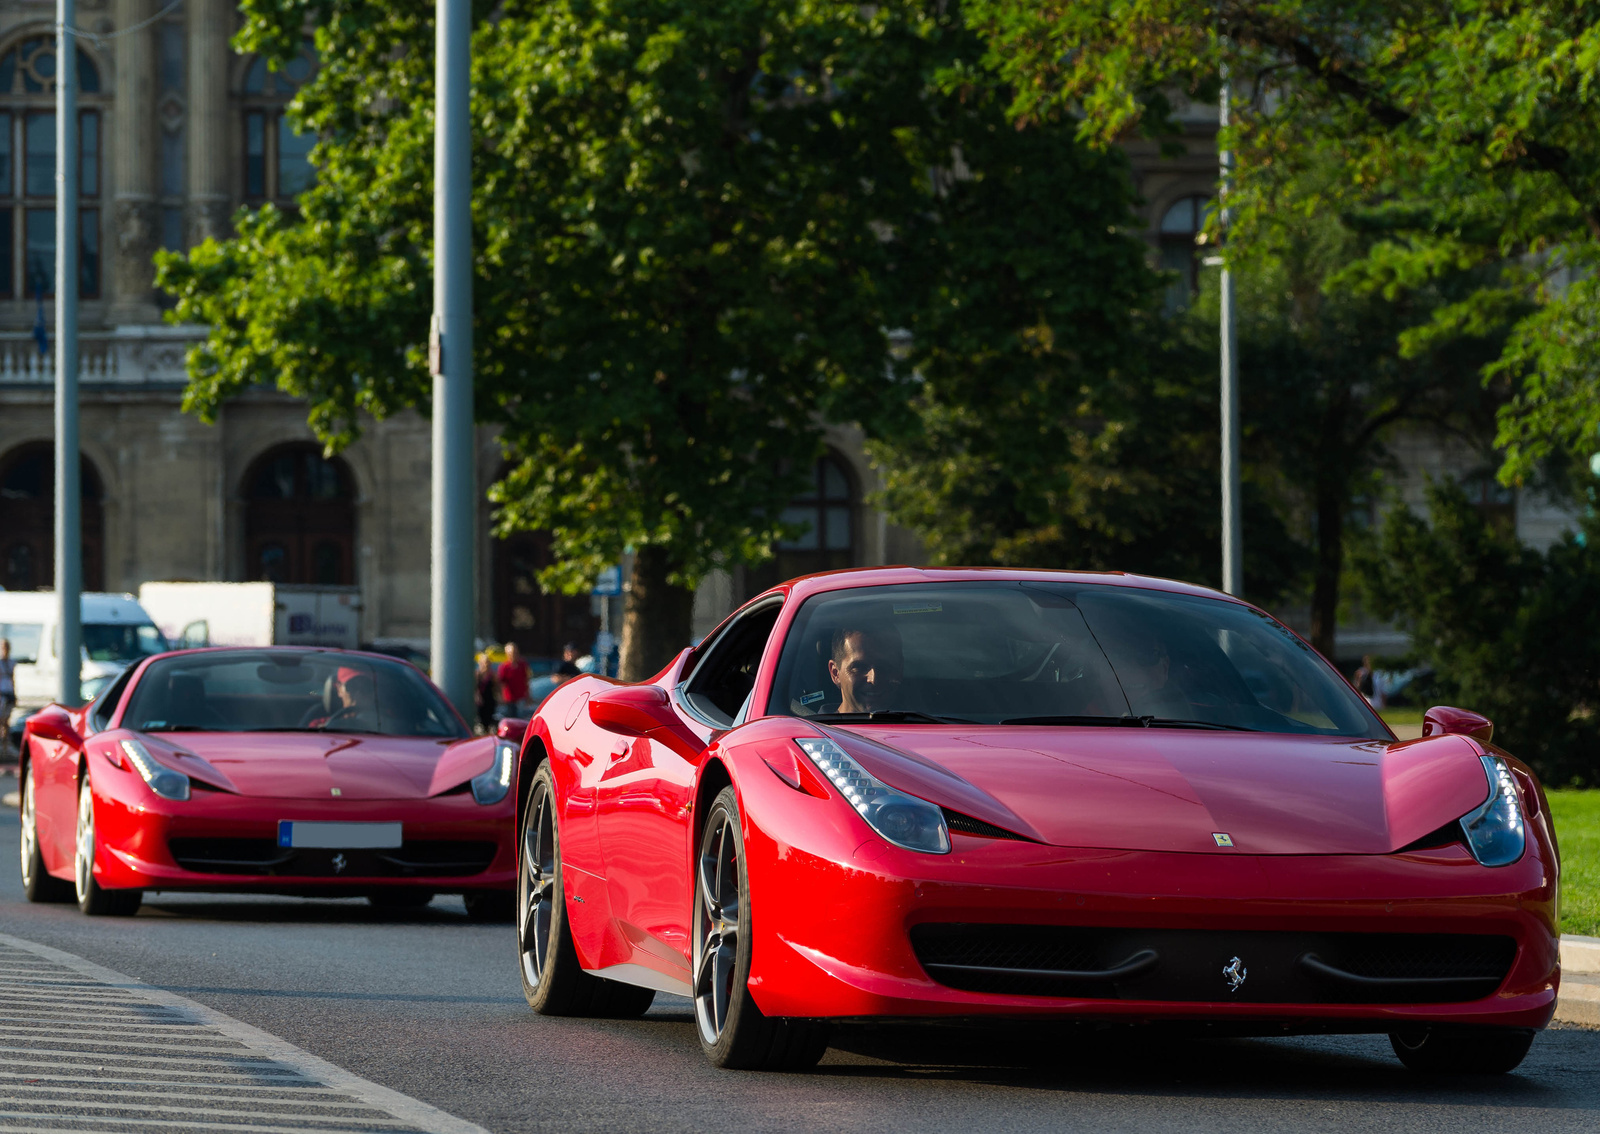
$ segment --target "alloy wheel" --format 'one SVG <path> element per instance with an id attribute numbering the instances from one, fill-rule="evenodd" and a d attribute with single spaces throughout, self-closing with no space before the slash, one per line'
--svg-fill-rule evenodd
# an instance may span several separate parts
<path id="1" fill-rule="evenodd" d="M 708 831 L 696 863 L 697 916 L 696 961 L 694 992 L 695 1015 L 705 1043 L 714 1045 L 727 1025 L 729 1009 L 735 994 L 735 979 L 740 917 L 740 863 L 733 815 L 720 809 L 713 830 Z"/>
<path id="2" fill-rule="evenodd" d="M 536 788 L 524 829 L 518 876 L 519 946 L 525 981 L 529 988 L 537 989 L 548 965 L 552 944 L 550 931 L 554 913 L 556 871 L 554 817 L 551 796 L 541 782 Z"/>
<path id="3" fill-rule="evenodd" d="M 31 765 L 23 778 L 20 821 L 21 826 L 20 843 L 21 875 L 24 887 L 31 886 L 35 881 L 32 875 L 38 847 L 35 807 L 33 775 Z"/>
<path id="4" fill-rule="evenodd" d="M 74 876 L 77 897 L 80 903 L 85 902 L 90 892 L 95 845 L 93 799 L 93 794 L 86 783 L 80 791 L 75 843 Z"/>

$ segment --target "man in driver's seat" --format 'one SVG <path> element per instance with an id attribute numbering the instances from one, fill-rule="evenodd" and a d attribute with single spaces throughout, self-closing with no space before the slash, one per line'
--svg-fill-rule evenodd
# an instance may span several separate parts
<path id="1" fill-rule="evenodd" d="M 836 711 L 842 713 L 865 713 L 894 708 L 904 708 L 899 699 L 903 668 L 902 645 L 899 633 L 893 628 L 842 628 L 833 634 L 828 669 L 830 679 L 840 689 L 840 703 Z"/>

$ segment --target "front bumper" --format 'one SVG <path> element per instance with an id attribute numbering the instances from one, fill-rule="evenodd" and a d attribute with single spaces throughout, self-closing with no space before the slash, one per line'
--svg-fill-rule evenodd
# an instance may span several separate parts
<path id="1" fill-rule="evenodd" d="M 1053 1017 L 1123 1021 L 1186 1020 L 1222 1023 L 1242 1031 L 1387 1031 L 1407 1023 L 1442 1022 L 1542 1028 L 1552 1018 L 1559 979 L 1554 853 L 1533 837 L 1522 860 L 1508 868 L 1484 869 L 1458 848 L 1387 856 L 1260 856 L 1076 849 L 953 834 L 954 850 L 948 856 L 919 855 L 886 844 L 832 804 L 753 777 L 742 783 L 753 918 L 752 995 L 766 1015 L 828 1018 Z M 1206 943 L 1220 959 L 1183 957 L 1185 968 L 1215 981 L 1214 995 L 1202 986 L 1179 999 L 1135 999 L 1136 980 L 1095 995 L 1024 995 L 966 990 L 930 978 L 912 947 L 912 928 L 927 924 L 1103 927 Z M 1259 998 L 1260 983 L 1232 992 L 1222 969 L 1232 957 L 1263 959 L 1262 941 L 1299 934 L 1318 941 L 1345 934 L 1466 934 L 1512 938 L 1515 957 L 1493 993 L 1468 1000 L 1393 1003 L 1295 1002 Z"/>
<path id="2" fill-rule="evenodd" d="M 95 815 L 99 847 L 95 875 L 103 888 L 327 894 L 393 887 L 453 891 L 510 890 L 516 881 L 510 800 L 490 807 L 479 806 L 468 792 L 419 800 L 310 800 L 250 798 L 197 789 L 188 801 L 168 801 L 144 792 L 138 801 L 100 795 Z M 275 846 L 279 821 L 401 822 L 405 846 L 393 851 L 303 851 L 289 856 L 264 854 L 257 848 Z M 478 847 L 468 862 L 449 848 Z M 229 845 L 246 848 L 227 864 Z M 259 871 L 248 865 L 252 858 L 263 861 Z"/>

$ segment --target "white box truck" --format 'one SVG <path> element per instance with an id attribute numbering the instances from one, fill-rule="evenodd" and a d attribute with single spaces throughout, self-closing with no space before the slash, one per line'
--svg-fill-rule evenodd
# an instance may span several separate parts
<path id="1" fill-rule="evenodd" d="M 147 582 L 140 587 L 139 602 L 174 646 L 251 646 L 284 645 L 324 646 L 355 649 L 359 645 L 361 604 L 358 587 L 285 584 L 266 582 Z"/>

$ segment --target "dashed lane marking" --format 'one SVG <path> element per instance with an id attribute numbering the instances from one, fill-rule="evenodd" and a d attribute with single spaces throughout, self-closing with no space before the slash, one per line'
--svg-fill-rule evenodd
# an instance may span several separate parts
<path id="1" fill-rule="evenodd" d="M 230 1016 L 51 947 L 0 933 L 0 1134 L 149 1134 L 150 1130 L 236 1132 L 240 1134 L 488 1134 L 483 1128 L 357 1076 Z"/>

